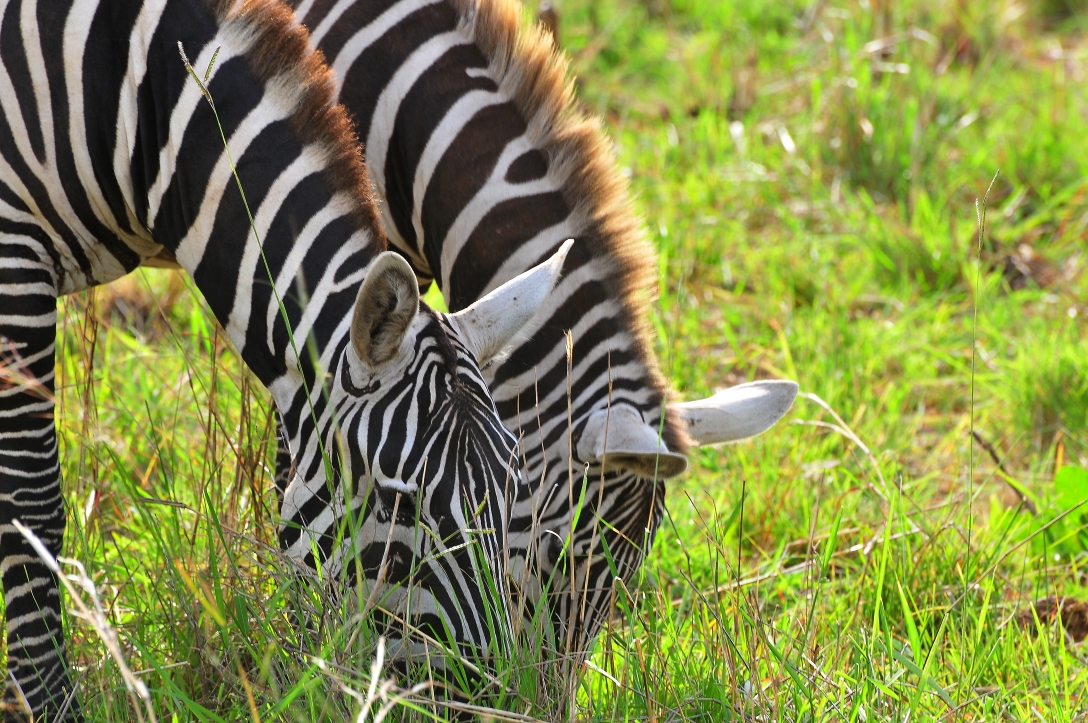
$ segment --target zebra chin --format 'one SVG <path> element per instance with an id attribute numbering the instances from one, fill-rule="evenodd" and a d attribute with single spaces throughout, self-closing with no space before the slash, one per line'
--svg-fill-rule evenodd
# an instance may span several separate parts
<path id="1" fill-rule="evenodd" d="M 323 566 L 325 577 L 319 581 L 328 604 L 322 615 L 338 610 L 345 634 L 375 647 L 381 638 L 387 664 L 410 680 L 442 679 L 451 691 L 454 681 L 466 681 L 469 688 L 458 693 L 470 696 L 491 670 L 495 661 L 509 655 L 513 642 L 505 584 L 492 572 L 498 568 L 497 549 L 478 540 L 443 546 L 422 526 L 404 526 L 396 518 L 380 523 L 371 517 L 363 520 L 353 540 L 340 536 Z M 382 540 L 376 542 L 373 529 L 383 528 Z M 303 571 L 313 571 L 314 567 L 304 564 Z M 316 621 L 298 621 L 311 626 Z"/>
<path id="2" fill-rule="evenodd" d="M 435 590 L 411 589 L 388 585 L 379 585 L 375 588 L 384 602 L 372 610 L 373 627 L 385 638 L 386 660 L 404 667 L 431 668 L 437 674 L 447 671 L 467 672 L 477 674 L 490 669 L 494 661 L 509 654 L 512 642 L 510 628 L 506 626 L 503 605 L 489 596 L 478 597 L 474 611 L 491 613 L 480 619 L 468 619 L 464 614 L 454 617 L 449 614 L 448 605 Z M 487 641 L 476 645 L 469 640 Z"/>

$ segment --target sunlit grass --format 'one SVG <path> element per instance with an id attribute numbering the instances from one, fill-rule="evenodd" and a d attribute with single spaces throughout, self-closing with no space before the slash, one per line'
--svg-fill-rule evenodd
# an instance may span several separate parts
<path id="1" fill-rule="evenodd" d="M 1045 595 L 1084 596 L 1079 543 L 1064 521 L 1045 527 L 1070 506 L 1052 480 L 1063 465 L 1086 466 L 1083 412 L 1085 286 L 1083 244 L 1088 154 L 1075 129 L 1083 123 L 1085 52 L 1077 35 L 1044 35 L 1051 25 L 1037 4 L 879 3 L 870 4 L 690 2 L 570 4 L 563 28 L 587 104 L 610 119 L 652 237 L 661 251 L 660 350 L 674 385 L 690 398 L 753 377 L 791 376 L 834 408 L 873 456 L 840 431 L 806 424 L 834 422 L 820 406 L 799 399 L 791 419 L 755 442 L 697 453 L 698 469 L 670 488 L 669 512 L 626 624 L 593 660 L 610 675 L 588 672 L 583 705 L 599 720 L 915 720 L 1072 719 L 1088 711 L 1082 651 L 1049 626 L 1038 636 L 1014 622 L 1014 614 Z M 980 254 L 975 205 L 999 168 Z M 1037 268 L 1021 274 L 1020 244 L 1030 246 Z M 972 430 L 992 446 L 1005 472 L 971 439 Z M 1037 517 L 1026 512 L 1015 484 L 1040 506 Z"/>

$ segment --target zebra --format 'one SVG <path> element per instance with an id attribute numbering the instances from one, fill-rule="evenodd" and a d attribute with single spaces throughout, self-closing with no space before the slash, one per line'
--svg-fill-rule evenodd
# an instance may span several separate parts
<path id="1" fill-rule="evenodd" d="M 436 280 L 451 310 L 463 308 L 548 255 L 569 237 L 578 239 L 545 312 L 523 329 L 514 348 L 484 371 L 505 425 L 519 434 L 528 484 L 511 499 L 509 580 L 527 601 L 522 614 L 529 619 L 547 597 L 554 649 L 567 660 L 584 652 L 606 618 L 618 586 L 631 584 L 662 520 L 666 480 L 685 471 L 689 446 L 736 441 L 764 432 L 788 411 L 798 390 L 793 381 L 771 380 L 740 385 L 704 400 L 666 404 L 669 390 L 653 356 L 646 311 L 657 268 L 601 125 L 576 102 L 567 65 L 544 32 L 524 28 L 520 6 L 512 0 L 289 0 L 335 72 L 339 100 L 352 112 L 381 205 L 381 223 L 391 245 L 411 263 L 422 287 Z M 287 470 L 290 461 L 281 455 L 278 468 Z"/>
<path id="2" fill-rule="evenodd" d="M 9 685 L 5 700 L 10 717 L 28 709 L 36 719 L 83 719 L 67 667 L 57 579 L 15 525 L 20 521 L 54 557 L 61 551 L 65 521 L 53 411 L 57 297 L 117 278 L 161 253 L 169 253 L 194 279 L 240 356 L 271 393 L 296 464 L 281 505 L 280 541 L 289 556 L 335 577 L 350 574 L 380 592 L 391 619 L 411 604 L 410 623 L 462 655 L 502 653 L 511 623 L 500 569 L 507 519 L 505 497 L 525 485 L 516 438 L 503 426 L 481 371 L 534 316 L 559 276 L 570 242 L 542 263 L 453 314 L 437 313 L 420 302 L 416 274 L 401 256 L 388 250 L 357 141 L 346 112 L 334 102 L 334 81 L 289 8 L 272 0 L 0 0 L 0 348 L 4 357 L 0 402 L 0 562 L 6 607 Z M 177 54 L 180 43 L 208 73 L 206 98 Z M 219 120 L 251 206 L 234 190 L 231 163 L 218 137 Z M 401 640 L 405 658 L 422 643 Z"/>

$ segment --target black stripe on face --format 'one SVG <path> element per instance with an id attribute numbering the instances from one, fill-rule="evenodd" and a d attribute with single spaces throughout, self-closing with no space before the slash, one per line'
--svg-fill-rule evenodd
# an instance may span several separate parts
<path id="1" fill-rule="evenodd" d="M 456 101 L 472 90 L 497 91 L 497 86 L 490 78 L 470 76 L 465 72 L 467 68 L 485 68 L 488 62 L 474 45 L 459 45 L 449 50 L 421 76 L 405 97 L 398 111 L 387 153 L 385 168 L 372 171 L 384 173 L 388 208 L 401 236 L 410 246 L 417 247 L 417 240 L 411 218 L 414 200 L 413 191 L 414 177 L 421 156 L 436 127 Z"/>
<path id="2" fill-rule="evenodd" d="M 379 468 L 386 475 L 397 474 L 399 463 L 406 451 L 422 443 L 422 439 L 408 439 L 406 425 L 416 391 L 412 382 L 390 388 L 391 392 L 401 392 L 408 386 L 408 391 L 397 399 L 389 399 L 389 410 L 376 406 L 374 412 L 382 411 L 381 417 L 371 415 L 372 426 L 378 426 L 385 435 L 384 441 L 378 446 L 370 448 L 375 451 Z M 425 413 L 429 410 L 419 410 Z M 392 417 L 387 417 L 387 412 Z"/>
<path id="3" fill-rule="evenodd" d="M 316 493 L 299 508 L 288 525 L 284 525 L 280 533 L 281 547 L 286 548 L 298 540 L 303 532 L 303 528 L 307 528 L 330 506 L 332 497 L 330 485 L 322 485 L 316 489 Z"/>
<path id="4" fill-rule="evenodd" d="M 423 438 L 410 445 L 402 447 L 400 451 L 405 476 L 418 479 L 425 467 L 428 471 L 429 478 L 438 472 L 438 458 L 441 454 L 444 441 L 443 428 L 436 430 L 426 423 L 430 421 L 437 421 L 441 424 L 448 424 L 451 420 L 447 407 L 436 404 L 436 398 L 446 398 L 446 393 L 443 387 L 447 386 L 444 372 L 437 363 L 421 369 L 419 378 L 421 383 L 413 390 L 421 415 L 420 422 L 420 429 L 423 433 Z M 421 485 L 426 485 L 428 480 L 424 479 Z M 432 388 L 436 391 L 436 395 L 432 396 Z"/>
<path id="5" fill-rule="evenodd" d="M 582 400 L 571 409 L 573 418 L 577 418 L 595 409 L 601 408 L 608 398 L 609 390 L 608 382 L 610 366 L 614 367 L 627 364 L 634 360 L 630 352 L 613 350 L 610 354 L 604 354 L 572 380 L 571 399 L 581 399 L 582 395 L 593 386 L 597 387 L 596 392 Z M 568 400 L 565 395 L 560 395 L 550 406 L 538 409 L 542 419 L 554 419 L 566 417 Z M 617 378 L 612 382 L 612 405 L 619 402 L 618 396 L 623 391 L 633 388 L 637 390 L 645 388 L 645 381 Z M 544 440 L 544 444 L 548 447 L 559 442 L 566 433 L 566 424 L 557 426 Z M 566 365 L 564 360 L 549 371 L 547 375 L 551 380 L 557 379 L 564 384 L 566 383 Z M 608 342 L 606 337 L 599 337 L 594 345 Z M 541 389 L 555 389 L 555 387 L 544 387 L 544 375 L 541 375 Z M 534 406 L 534 414 L 538 413 Z"/>
<path id="6" fill-rule="evenodd" d="M 355 118 L 358 136 L 365 141 L 369 134 L 372 115 L 379 96 L 388 84 L 390 79 L 412 53 L 429 38 L 454 29 L 457 23 L 457 12 L 447 3 L 441 2 L 421 9 L 409 15 L 361 54 L 342 79 L 341 102 Z M 326 37 L 318 47 L 332 63 L 341 48 L 330 37 Z M 347 28 L 346 22 L 342 20 L 337 26 Z M 352 35 L 360 27 L 351 25 Z"/>

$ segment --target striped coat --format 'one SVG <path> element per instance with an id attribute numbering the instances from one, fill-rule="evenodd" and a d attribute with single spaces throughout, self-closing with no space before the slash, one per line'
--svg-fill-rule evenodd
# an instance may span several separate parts
<path id="1" fill-rule="evenodd" d="M 502 425 L 478 365 L 494 357 L 536 312 L 557 277 L 568 245 L 549 262 L 456 314 L 442 316 L 420 305 L 415 275 L 403 258 L 388 251 L 352 127 L 343 109 L 332 103 L 335 85 L 291 11 L 271 0 L 145 0 L 0 0 L 0 354 L 0 559 L 7 612 L 9 703 L 55 719 L 80 716 L 67 672 L 57 581 L 15 526 L 18 519 L 55 555 L 60 554 L 65 522 L 59 479 L 53 391 L 57 297 L 117 278 L 160 253 L 172 255 L 192 276 L 244 361 L 272 393 L 296 465 L 285 489 L 280 540 L 290 555 L 312 565 L 315 549 L 330 576 L 344 570 L 365 577 L 364 587 L 384 583 L 389 614 L 402 616 L 411 597 L 412 623 L 466 654 L 481 657 L 503 650 L 509 630 L 502 574 L 507 491 L 524 486 L 516 440 Z M 252 210 L 255 233 L 233 179 L 212 109 L 178 57 L 179 40 L 202 72 L 220 47 L 208 85 Z"/>

